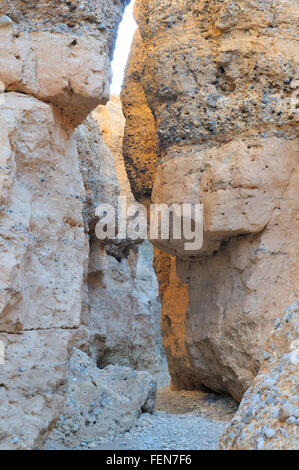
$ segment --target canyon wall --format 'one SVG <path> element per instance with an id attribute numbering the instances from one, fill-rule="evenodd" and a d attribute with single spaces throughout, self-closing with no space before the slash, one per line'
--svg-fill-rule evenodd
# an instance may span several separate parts
<path id="1" fill-rule="evenodd" d="M 274 329 L 267 343 L 264 361 L 260 370 L 253 383 L 244 395 L 238 411 L 222 437 L 220 443 L 220 449 L 225 450 L 298 450 L 299 399 L 299 305 L 298 300 L 293 304 L 289 306 L 282 317 L 276 319 Z"/>
<path id="2" fill-rule="evenodd" d="M 185 252 L 183 245 L 172 239 L 154 241 L 156 248 L 155 265 L 160 284 L 163 339 L 174 389 L 189 389 L 206 387 L 217 392 L 228 392 L 238 401 L 250 385 L 262 362 L 266 340 L 270 333 L 274 321 L 298 293 L 298 268 L 295 263 L 298 250 L 298 139 L 298 46 L 296 41 L 298 1 L 288 0 L 197 1 L 183 1 L 137 0 L 135 10 L 138 27 L 127 68 L 122 100 L 126 123 L 124 142 L 124 157 L 133 192 L 140 202 L 165 204 L 182 203 L 202 203 L 204 212 L 204 243 L 200 250 Z"/>
<path id="3" fill-rule="evenodd" d="M 72 347 L 76 346 L 92 355 L 100 366 L 116 361 L 133 364 L 138 368 L 155 366 L 158 361 L 159 341 L 150 330 L 153 326 L 153 318 L 159 311 L 155 283 L 149 288 L 154 276 L 141 270 L 135 242 L 129 240 L 103 248 L 94 240 L 93 232 L 96 221 L 94 210 L 98 203 L 115 201 L 120 190 L 111 153 L 102 140 L 97 122 L 89 114 L 97 105 L 107 103 L 111 76 L 110 63 L 119 21 L 127 0 L 82 2 L 32 1 L 28 2 L 18 1 L 2 1 L 0 8 L 0 58 L 1 102 L 1 194 L 0 232 L 1 237 L 0 278 L 0 339 L 5 348 L 5 361 L 0 366 L 0 449 L 23 449 L 34 448 L 42 443 L 63 410 L 68 383 L 68 358 Z M 115 320 L 109 332 L 108 326 L 113 315 Z"/>
<path id="4" fill-rule="evenodd" d="M 136 202 L 132 194 L 125 170 L 121 152 L 124 126 L 124 120 L 119 99 L 115 97 L 105 106 L 99 106 L 76 131 L 79 156 L 86 194 L 83 212 L 85 227 L 89 240 L 90 249 L 88 266 L 86 266 L 87 294 L 83 299 L 82 316 L 83 325 L 78 336 L 80 349 L 85 349 L 88 344 L 90 354 L 100 368 L 110 364 L 119 364 L 152 371 L 158 371 L 162 364 L 163 358 L 160 322 L 161 305 L 158 296 L 158 284 L 153 268 L 153 252 L 151 244 L 132 239 L 128 236 L 124 239 L 99 241 L 95 235 L 95 226 L 98 219 L 95 215 L 95 208 L 102 203 L 107 203 L 114 207 L 117 216 L 118 210 L 118 196 L 127 197 L 127 206 Z"/>

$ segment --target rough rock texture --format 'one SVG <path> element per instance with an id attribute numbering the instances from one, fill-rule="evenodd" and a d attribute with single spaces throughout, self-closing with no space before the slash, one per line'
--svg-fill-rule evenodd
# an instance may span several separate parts
<path id="1" fill-rule="evenodd" d="M 74 349 L 69 362 L 69 369 L 67 400 L 65 409 L 45 445 L 45 449 L 57 448 L 57 444 L 66 448 L 74 448 L 79 446 L 83 440 L 104 440 L 112 439 L 118 433 L 128 431 L 135 423 L 141 412 L 153 413 L 155 405 L 157 386 L 150 375 L 146 372 L 137 372 L 129 368 L 111 365 L 101 370 L 97 366 L 84 352 Z"/>
<path id="2" fill-rule="evenodd" d="M 91 244 L 88 278 L 89 315 L 88 322 L 90 334 L 89 342 L 92 356 L 101 368 L 108 364 L 119 364 L 131 366 L 137 369 L 158 370 L 161 365 L 163 356 L 161 342 L 160 318 L 161 306 L 158 297 L 158 286 L 152 267 L 152 251 L 150 246 L 141 245 L 139 250 L 131 250 L 129 256 L 119 261 L 114 257 L 109 255 L 101 243 L 98 241 Z"/>
<path id="3" fill-rule="evenodd" d="M 260 371 L 250 388 L 246 392 L 241 402 L 240 408 L 222 437 L 220 444 L 220 449 L 241 450 L 247 449 L 268 450 L 298 450 L 299 424 L 299 303 L 298 301 L 286 309 L 284 316 L 276 320 L 273 335 L 269 338 L 264 355 L 265 359 Z"/>
<path id="4" fill-rule="evenodd" d="M 185 252 L 182 245 L 171 240 L 155 242 L 156 246 L 169 254 L 159 254 L 156 263 L 161 284 L 163 337 L 174 388 L 197 388 L 203 385 L 218 392 L 228 392 L 239 401 L 257 373 L 263 356 L 264 345 L 274 321 L 284 306 L 292 302 L 298 288 L 296 262 L 298 247 L 296 212 L 298 208 L 298 73 L 298 46 L 296 40 L 298 2 L 290 0 L 284 2 L 272 1 L 180 1 L 137 0 L 135 14 L 139 27 L 133 48 L 144 51 L 135 65 L 133 57 L 129 63 L 122 99 L 127 120 L 124 148 L 127 168 L 133 166 L 135 171 L 128 171 L 133 190 L 142 202 L 145 195 L 139 191 L 143 184 L 154 203 L 204 203 L 204 244 L 201 250 Z M 143 132 L 135 131 L 132 116 L 147 115 L 140 110 L 145 106 L 154 118 L 154 124 Z M 145 149 L 149 134 L 158 140 L 157 150 L 150 157 L 147 151 L 132 163 L 132 149 Z"/>
<path id="5" fill-rule="evenodd" d="M 137 28 L 132 46 L 126 69 L 125 78 L 121 95 L 121 99 L 123 107 L 123 111 L 126 119 L 123 146 L 123 156 L 134 196 L 140 202 L 146 204 L 151 194 L 153 185 L 156 168 L 158 145 L 158 140 L 156 134 L 154 117 L 147 103 L 145 94 L 141 83 L 142 65 L 145 52 L 144 45 L 138 29 Z"/>
<path id="6" fill-rule="evenodd" d="M 5 364 L 1 365 L 0 376 L 0 417 L 1 423 L 0 450 L 17 449 L 31 449 L 43 442 L 47 435 L 51 426 L 55 423 L 64 406 L 67 387 L 67 353 L 73 330 L 69 329 L 53 329 L 21 331 L 17 334 L 0 333 L 0 339 L 5 345 Z"/>
<path id="7" fill-rule="evenodd" d="M 80 167 L 85 190 L 85 196 L 83 214 L 85 230 L 93 237 L 97 218 L 95 215 L 95 211 L 99 204 L 109 203 L 117 210 L 117 199 L 120 195 L 120 189 L 119 182 L 117 178 L 114 159 L 110 149 L 104 143 L 97 121 L 90 115 L 76 130 L 76 139 L 79 157 Z"/>
<path id="8" fill-rule="evenodd" d="M 2 1 L 0 8 L 0 84 L 4 83 L 5 94 L 1 95 L 0 111 L 1 117 L 0 146 L 0 239 L 1 246 L 0 269 L 0 334 L 6 348 L 5 364 L 0 366 L 1 401 L 0 449 L 27 449 L 39 445 L 62 411 L 67 383 L 67 354 L 74 341 L 81 322 L 81 303 L 84 292 L 84 273 L 88 258 L 88 242 L 85 234 L 82 214 L 84 190 L 74 137 L 74 124 L 79 124 L 96 105 L 107 101 L 110 76 L 110 58 L 117 26 L 126 1 L 67 2 L 49 1 L 14 2 Z M 63 16 L 71 10 L 74 17 L 73 25 L 62 25 L 69 20 Z M 103 30 L 96 33 L 95 23 L 101 17 L 104 22 Z M 86 17 L 87 13 L 95 15 L 96 21 Z"/>
<path id="9" fill-rule="evenodd" d="M 62 115 L 54 108 L 29 96 L 9 92 L 5 97 L 5 102 L 1 107 L 1 152 L 2 184 L 1 201 L 2 205 L 1 220 L 2 245 L 1 250 L 1 331 L 17 333 L 21 330 L 77 327 L 80 322 L 80 291 L 82 279 L 85 240 L 82 219 L 82 204 L 80 200 L 84 193 L 72 131 L 68 129 Z"/>
<path id="10" fill-rule="evenodd" d="M 78 337 L 78 346 L 89 352 L 100 367 L 104 367 L 109 364 L 118 364 L 154 371 L 159 370 L 163 361 L 163 357 L 160 322 L 161 303 L 158 297 L 158 284 L 152 265 L 153 257 L 152 246 L 147 242 L 140 245 L 138 241 L 129 238 L 117 240 L 106 240 L 105 243 L 95 238 L 94 231 L 96 222 L 95 209 L 100 203 L 109 203 L 117 210 L 118 196 L 127 196 L 127 206 L 135 201 L 130 189 L 121 154 L 124 120 L 119 101 L 116 97 L 106 107 L 100 106 L 78 129 L 76 133 L 81 167 L 86 193 L 86 198 L 83 212 L 90 245 L 89 264 L 86 268 L 87 290 L 83 299 L 82 318 L 83 326 Z M 88 349 L 84 345 L 89 344 Z"/>
<path id="11" fill-rule="evenodd" d="M 109 98 L 109 87 L 111 79 L 110 62 L 118 27 L 124 7 L 129 0 L 117 0 L 113 2 L 106 0 L 95 0 L 91 2 L 86 0 L 74 1 L 46 0 L 25 2 L 21 0 L 13 1 L 3 0 L 0 7 L 0 15 L 7 15 L 13 22 L 0 25 L 1 31 L 0 61 L 1 65 L 0 78 L 8 91 L 17 91 L 32 95 L 44 101 L 51 102 L 63 110 L 75 124 L 81 123 L 93 108 L 100 104 L 105 104 Z"/>
<path id="12" fill-rule="evenodd" d="M 97 121 L 101 131 L 103 140 L 112 152 L 115 164 L 115 170 L 120 189 L 121 196 L 126 196 L 128 204 L 135 203 L 135 199 L 132 193 L 125 167 L 122 153 L 123 145 L 124 130 L 126 122 L 124 115 L 123 115 L 121 102 L 119 96 L 112 96 L 106 106 L 98 106 L 93 113 L 93 117 Z"/>
<path id="13" fill-rule="evenodd" d="M 0 110 L 1 118 L 1 219 L 0 226 L 1 246 L 0 333 L 6 347 L 6 361 L 0 368 L 0 379 L 3 402 L 1 406 L 0 448 L 31 448 L 49 425 L 58 415 L 62 405 L 66 379 L 67 346 L 72 334 L 80 324 L 81 289 L 84 259 L 87 255 L 87 247 L 83 229 L 81 196 L 84 190 L 78 164 L 76 149 L 72 135 L 62 115 L 54 108 L 31 97 L 14 93 L 8 93 Z"/>

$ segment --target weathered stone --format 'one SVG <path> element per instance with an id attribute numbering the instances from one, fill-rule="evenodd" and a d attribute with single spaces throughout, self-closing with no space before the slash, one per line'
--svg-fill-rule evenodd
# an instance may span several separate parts
<path id="1" fill-rule="evenodd" d="M 22 16 L 19 23 L 7 28 L 1 28 L 0 63 L 0 80 L 5 84 L 6 90 L 20 92 L 32 95 L 41 100 L 54 104 L 61 109 L 76 126 L 83 121 L 92 110 L 99 104 L 105 104 L 109 98 L 109 87 L 111 79 L 110 63 L 118 26 L 124 8 L 128 1 L 122 0 L 115 2 L 102 1 L 90 2 L 85 1 L 83 9 L 77 8 L 72 12 L 64 2 L 44 0 L 38 2 L 38 8 L 20 0 L 13 1 L 5 0 L 1 2 L 1 10 L 8 15 L 17 9 Z M 96 24 L 98 21 L 104 24 L 104 34 L 99 35 Z M 95 22 L 91 23 L 88 12 L 92 12 L 95 16 Z"/>
<path id="2" fill-rule="evenodd" d="M 82 323 L 86 336 L 80 337 L 80 347 L 88 351 L 101 368 L 109 364 L 119 364 L 145 370 L 158 371 L 162 365 L 163 357 L 160 323 L 161 305 L 158 296 L 158 284 L 152 265 L 153 258 L 152 247 L 148 241 L 142 244 L 137 240 L 127 239 L 101 241 L 95 238 L 95 225 L 97 221 L 95 210 L 100 203 L 107 203 L 113 206 L 117 215 L 118 207 L 118 196 L 127 197 L 127 206 L 136 202 L 131 192 L 121 155 L 124 121 L 119 100 L 115 98 L 106 107 L 100 106 L 94 112 L 76 131 L 80 163 L 86 194 L 83 212 L 86 230 L 89 235 L 90 250 L 88 268 L 85 276 L 87 280 L 87 293 L 84 299 L 82 309 Z M 88 344 L 88 350 L 83 344 Z"/>
<path id="3" fill-rule="evenodd" d="M 0 110 L 1 120 L 1 166 L 2 170 L 1 193 L 1 252 L 0 327 L 1 339 L 6 346 L 5 364 L 0 366 L 0 379 L 4 401 L 1 410 L 1 431 L 0 448 L 31 448 L 41 441 L 48 428 L 62 410 L 66 380 L 66 365 L 68 345 L 80 323 L 83 264 L 88 252 L 84 233 L 82 217 L 82 204 L 75 194 L 82 196 L 84 190 L 78 164 L 75 143 L 71 131 L 62 115 L 54 108 L 33 98 L 14 93 L 7 93 Z M 18 437 L 19 441 L 13 444 L 13 436 Z"/>
<path id="4" fill-rule="evenodd" d="M 282 406 L 279 411 L 278 417 L 281 422 L 288 421 L 286 420 L 292 416 L 292 412 L 294 408 L 293 406 L 289 404 L 286 404 Z"/>
<path id="5" fill-rule="evenodd" d="M 140 245 L 139 249 L 132 249 L 127 257 L 119 261 L 114 257 L 109 255 L 101 243 L 97 241 L 92 243 L 91 247 L 88 276 L 89 313 L 88 326 L 90 333 L 89 343 L 92 356 L 101 368 L 109 364 L 119 364 L 129 366 L 139 370 L 145 370 L 158 371 L 161 366 L 163 357 L 161 342 L 160 317 L 161 306 L 158 298 L 158 285 L 152 267 L 152 250 L 150 245 Z"/>
<path id="6" fill-rule="evenodd" d="M 86 354 L 81 351 L 74 349 L 70 358 L 69 365 L 68 387 L 66 408 L 60 417 L 44 448 L 55 448 L 59 445 L 68 448 L 78 447 L 83 440 L 105 440 L 111 439 L 118 433 L 128 431 L 135 423 L 142 411 L 153 412 L 155 405 L 156 384 L 147 372 L 137 372 L 127 367 L 109 366 L 100 370 L 97 366 Z"/>
<path id="7" fill-rule="evenodd" d="M 128 204 L 135 203 L 135 199 L 132 193 L 125 167 L 122 153 L 123 145 L 124 130 L 126 121 L 122 111 L 122 108 L 119 96 L 112 96 L 106 106 L 98 106 L 93 113 L 94 120 L 96 120 L 101 131 L 103 140 L 112 153 L 115 167 L 115 171 L 120 189 L 121 196 L 126 196 Z"/>
<path id="8" fill-rule="evenodd" d="M 121 95 L 121 99 L 126 120 L 125 126 L 123 150 L 123 155 L 132 190 L 134 195 L 139 202 L 146 204 L 151 195 L 156 169 L 158 146 L 155 123 L 153 115 L 147 103 L 145 94 L 141 84 L 142 68 L 143 60 L 145 53 L 143 42 L 138 29 L 137 29 L 126 69 L 126 74 Z"/>
<path id="9" fill-rule="evenodd" d="M 292 415 L 299 403 L 296 387 L 299 377 L 298 357 L 299 331 L 299 303 L 297 302 L 289 306 L 267 342 L 267 350 L 271 352 L 273 360 L 264 361 L 260 371 L 250 387 L 244 395 L 238 411 L 222 437 L 220 443 L 220 449 L 234 450 L 253 449 L 258 448 L 260 437 L 263 429 L 265 447 L 269 450 L 293 450 L 298 449 L 298 432 L 296 424 L 296 418 Z M 262 412 L 253 414 L 251 424 L 241 428 L 240 424 L 251 409 L 256 408 L 256 399 L 257 393 L 265 403 Z M 265 383 L 275 379 L 278 394 L 285 403 L 281 406 L 277 398 L 274 404 L 267 404 L 267 398 L 272 392 L 272 387 L 265 387 Z M 241 440 L 241 434 L 246 432 L 246 438 Z M 273 413 L 273 406 L 277 407 L 278 413 Z"/>
<path id="10" fill-rule="evenodd" d="M 72 25 L 66 25 L 65 13 L 73 10 L 64 2 L 45 0 L 38 2 L 19 2 L 2 1 L 0 7 L 2 20 L 0 52 L 0 116 L 1 120 L 0 143 L 0 240 L 1 246 L 0 269 L 0 337 L 6 348 L 4 365 L 0 365 L 1 396 L 0 449 L 26 449 L 41 445 L 62 411 L 66 392 L 68 351 L 81 334 L 81 304 L 86 292 L 84 280 L 88 263 L 88 241 L 84 229 L 82 213 L 84 196 L 84 188 L 80 171 L 74 134 L 74 126 L 83 121 L 88 113 L 98 104 L 106 102 L 109 96 L 110 60 L 118 24 L 126 1 L 110 2 L 105 1 L 85 2 L 83 11 L 79 6 Z M 106 33 L 101 36 L 86 17 L 86 11 L 94 12 L 105 23 Z"/>
<path id="11" fill-rule="evenodd" d="M 82 204 L 80 200 L 84 190 L 78 164 L 76 148 L 72 133 L 62 115 L 54 108 L 31 97 L 8 92 L 5 96 L 5 102 L 1 107 L 1 166 L 2 170 L 1 199 L 1 234 L 2 238 L 1 257 L 1 315 L 0 330 L 9 333 L 17 333 L 22 330 L 60 328 L 77 328 L 80 323 L 80 295 L 84 258 L 87 254 L 82 219 Z"/>
<path id="12" fill-rule="evenodd" d="M 5 362 L 0 368 L 0 450 L 17 449 L 30 449 L 34 448 L 42 443 L 63 409 L 67 387 L 67 359 L 68 347 L 72 339 L 73 329 L 53 329 L 21 331 L 16 334 L 12 333 L 8 334 L 0 332 L 0 339 L 5 345 Z"/>
<path id="13" fill-rule="evenodd" d="M 135 66 L 133 57 L 128 68 L 122 99 L 127 120 L 124 149 L 127 166 L 134 162 L 134 173 L 128 172 L 133 190 L 142 201 L 141 185 L 148 188 L 147 195 L 155 203 L 204 203 L 204 243 L 202 248 L 193 252 L 185 252 L 184 244 L 172 239 L 153 243 L 168 256 L 157 252 L 156 264 L 161 284 L 163 337 L 174 388 L 197 388 L 203 385 L 218 392 L 228 392 L 239 401 L 254 378 L 262 362 L 265 343 L 275 319 L 283 307 L 291 302 L 297 291 L 298 270 L 295 263 L 298 245 L 296 218 L 298 194 L 298 85 L 295 77 L 298 66 L 298 46 L 295 40 L 298 9 L 295 1 L 241 1 L 237 6 L 228 1 L 179 1 L 137 0 L 135 14 L 139 28 L 133 48 L 144 51 Z M 150 158 L 130 160 L 131 149 L 145 148 L 149 133 L 159 143 Z M 140 128 L 134 133 L 132 116 L 141 114 L 145 102 L 155 122 L 140 133 Z M 134 94 L 140 95 L 146 98 L 137 102 Z M 148 185 L 147 174 L 154 184 Z"/>

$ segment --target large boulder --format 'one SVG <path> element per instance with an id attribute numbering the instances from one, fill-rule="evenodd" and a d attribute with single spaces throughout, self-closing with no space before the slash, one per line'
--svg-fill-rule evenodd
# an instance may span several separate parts
<path id="1" fill-rule="evenodd" d="M 220 449 L 233 450 L 298 450 L 299 420 L 299 303 L 298 301 L 286 309 L 284 316 L 276 320 L 273 334 L 269 339 L 264 352 L 264 362 L 255 380 L 242 399 L 239 410 L 221 438 Z"/>
<path id="2" fill-rule="evenodd" d="M 69 377 L 67 401 L 65 409 L 59 419 L 56 426 L 50 435 L 45 447 L 49 449 L 61 446 L 68 448 L 79 447 L 82 441 L 107 441 L 112 439 L 118 434 L 129 430 L 134 424 L 142 412 L 153 413 L 155 406 L 155 400 L 157 387 L 151 376 L 145 372 L 137 372 L 127 367 L 111 365 L 100 370 L 94 361 L 87 356 L 84 352 L 74 349 L 69 362 Z"/>

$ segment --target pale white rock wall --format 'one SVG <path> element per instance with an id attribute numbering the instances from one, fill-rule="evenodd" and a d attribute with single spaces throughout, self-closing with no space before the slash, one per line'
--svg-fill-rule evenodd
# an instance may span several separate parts
<path id="1" fill-rule="evenodd" d="M 0 338 L 5 344 L 5 362 L 0 367 L 1 416 L 0 425 L 0 449 L 27 449 L 40 445 L 62 411 L 66 395 L 68 351 L 80 333 L 82 298 L 86 299 L 85 276 L 88 257 L 88 245 L 82 213 L 84 198 L 84 189 L 73 131 L 99 103 L 105 103 L 109 97 L 109 83 L 111 78 L 110 61 L 119 22 L 127 0 L 112 2 L 106 0 L 71 2 L 52 1 L 48 0 L 26 2 L 18 1 L 2 1 L 0 7 L 0 80 L 5 92 L 0 98 L 0 276 Z"/>
<path id="2" fill-rule="evenodd" d="M 5 362 L 0 367 L 0 378 L 2 399 L 0 429 L 0 448 L 32 448 L 41 439 L 43 434 L 56 418 L 63 404 L 67 366 L 67 347 L 73 333 L 80 325 L 81 304 L 81 289 L 84 260 L 88 254 L 82 219 L 82 199 L 84 192 L 72 131 L 67 127 L 63 117 L 55 108 L 36 99 L 22 94 L 8 93 L 0 110 L 1 128 L 1 203 L 0 226 L 1 253 L 0 260 L 0 339 L 5 343 Z"/>
<path id="3" fill-rule="evenodd" d="M 128 237 L 123 240 L 97 240 L 95 233 L 96 218 L 95 213 L 96 207 L 102 203 L 109 203 L 114 207 L 117 215 L 118 196 L 126 196 L 128 205 L 136 202 L 130 190 L 121 153 L 124 124 L 119 98 L 115 97 L 106 107 L 101 106 L 76 130 L 76 137 L 79 153 L 80 166 L 85 188 L 85 201 L 83 212 L 85 229 L 88 234 L 90 248 L 88 269 L 85 274 L 87 281 L 86 295 L 83 300 L 82 317 L 82 325 L 77 346 L 89 352 L 100 367 L 104 367 L 110 364 L 119 364 L 132 367 L 140 370 L 159 371 L 163 364 L 164 354 L 162 346 L 160 318 L 161 307 L 156 276 L 153 269 L 153 249 L 149 242 L 141 243 Z"/>

